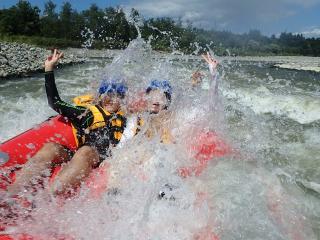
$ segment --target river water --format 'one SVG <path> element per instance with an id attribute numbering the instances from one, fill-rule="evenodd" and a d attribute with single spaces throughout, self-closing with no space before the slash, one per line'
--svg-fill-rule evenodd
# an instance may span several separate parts
<path id="1" fill-rule="evenodd" d="M 209 127 L 219 133 L 238 154 L 228 157 L 224 157 L 210 163 L 200 176 L 182 179 L 176 175 L 174 169 L 186 159 L 183 142 L 167 146 L 146 140 L 141 144 L 141 139 L 135 140 L 121 149 L 115 149 L 110 163 L 118 166 L 118 173 L 120 194 L 106 194 L 99 200 L 91 201 L 75 200 L 64 205 L 63 211 L 59 211 L 40 200 L 32 221 L 10 231 L 17 232 L 27 229 L 33 233 L 65 233 L 79 239 L 195 239 L 194 234 L 208 228 L 220 239 L 320 239 L 320 73 L 274 68 L 270 62 L 264 61 L 221 59 L 219 91 L 216 106 L 212 108 L 209 85 L 210 77 L 205 63 L 200 58 L 176 55 L 168 55 L 152 53 L 146 44 L 136 41 L 126 50 L 114 58 L 92 58 L 85 64 L 66 67 L 56 70 L 56 81 L 61 97 L 67 101 L 76 96 L 93 91 L 102 78 L 122 76 L 134 93 L 144 88 L 150 79 L 160 78 L 170 80 L 174 90 L 171 109 L 174 114 L 172 126 L 177 136 L 188 138 L 196 127 Z M 36 125 L 55 113 L 48 107 L 44 87 L 44 78 L 41 73 L 29 78 L 5 80 L 0 82 L 0 141 L 4 141 Z M 137 182 L 128 166 L 137 159 L 147 155 L 151 160 L 141 168 L 150 181 Z M 190 76 L 197 68 L 206 75 L 202 84 L 198 89 L 192 89 Z M 158 200 L 155 196 L 163 189 L 169 197 L 165 200 Z M 200 192 L 207 199 L 196 207 Z"/>

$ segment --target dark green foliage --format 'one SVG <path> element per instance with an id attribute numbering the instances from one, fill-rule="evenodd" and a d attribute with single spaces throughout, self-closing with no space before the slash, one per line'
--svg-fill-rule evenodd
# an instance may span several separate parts
<path id="1" fill-rule="evenodd" d="M 153 48 L 157 50 L 199 54 L 206 51 L 210 47 L 217 55 L 297 55 L 320 56 L 320 39 L 311 38 L 307 39 L 300 34 L 283 33 L 277 38 L 274 34 L 270 37 L 263 36 L 259 30 L 251 30 L 247 33 L 241 34 L 235 34 L 228 31 L 210 31 L 194 28 L 190 22 L 184 27 L 180 20 L 175 21 L 170 18 L 154 18 L 143 20 L 138 11 L 133 8 L 127 17 L 121 8 L 109 7 L 105 9 L 99 8 L 96 4 L 92 4 L 90 8 L 81 12 L 77 12 L 68 1 L 64 2 L 59 12 L 57 12 L 56 6 L 52 0 L 46 1 L 42 15 L 38 7 L 32 6 L 28 1 L 20 0 L 16 5 L 8 9 L 0 10 L 0 40 L 24 42 L 49 47 L 79 47 L 89 39 L 95 40 L 88 47 L 101 49 L 102 48 L 121 49 L 126 47 L 130 41 L 139 35 L 135 24 L 138 23 L 142 38 L 150 41 Z"/>
<path id="2" fill-rule="evenodd" d="M 27 1 L 20 0 L 16 5 L 8 9 L 2 10 L 0 17 L 0 30 L 2 33 L 6 33 L 14 35 L 20 34 L 23 35 L 36 35 L 40 34 L 40 20 L 39 15 L 40 11 L 38 7 L 32 7 L 31 4 Z"/>
<path id="3" fill-rule="evenodd" d="M 80 15 L 74 10 L 69 2 L 64 2 L 59 15 L 59 22 L 58 20 L 57 24 L 59 27 L 59 32 L 57 36 L 56 37 L 72 40 L 77 39 L 81 39 L 81 31 L 84 27 L 84 20 L 83 16 Z"/>
<path id="4" fill-rule="evenodd" d="M 81 42 L 79 41 L 68 40 L 66 39 L 48 38 L 37 36 L 9 35 L 5 35 L 1 34 L 0 37 L 0 41 L 9 42 L 25 43 L 39 46 L 43 47 L 47 47 L 52 48 L 50 47 L 62 48 L 73 47 L 77 48 L 81 47 Z"/>
<path id="5" fill-rule="evenodd" d="M 41 35 L 47 37 L 51 37 L 53 38 L 58 36 L 59 34 L 59 20 L 58 15 L 55 10 L 56 9 L 56 5 L 51 1 L 48 1 L 45 5 L 43 16 L 41 20 Z"/>

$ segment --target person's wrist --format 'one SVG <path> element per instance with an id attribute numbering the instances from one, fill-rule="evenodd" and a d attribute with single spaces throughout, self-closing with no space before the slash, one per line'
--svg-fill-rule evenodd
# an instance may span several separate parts
<path id="1" fill-rule="evenodd" d="M 49 65 L 50 66 L 45 66 L 45 72 L 53 71 L 53 66 Z"/>

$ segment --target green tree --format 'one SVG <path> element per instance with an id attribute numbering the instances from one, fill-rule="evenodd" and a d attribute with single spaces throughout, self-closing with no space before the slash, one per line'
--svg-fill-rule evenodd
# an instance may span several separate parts
<path id="1" fill-rule="evenodd" d="M 51 0 L 47 2 L 46 1 L 44 8 L 43 16 L 41 19 L 41 32 L 42 36 L 49 37 L 57 37 L 59 34 L 59 27 L 60 23 L 59 20 L 58 15 L 55 10 L 56 8 L 56 4 L 54 4 Z"/>
<path id="2" fill-rule="evenodd" d="M 58 17 L 58 14 L 55 12 L 56 6 L 53 1 L 49 0 L 49 1 L 45 3 L 44 10 L 44 16 L 49 17 L 55 19 L 59 18 Z"/>
<path id="3" fill-rule="evenodd" d="M 115 34 L 116 32 L 115 39 L 116 39 L 124 42 L 125 46 L 130 42 L 130 27 L 128 22 L 125 16 L 125 14 L 121 8 L 118 8 L 116 12 L 116 14 L 114 18 L 115 24 Z"/>
<path id="4" fill-rule="evenodd" d="M 72 22 L 73 10 L 71 4 L 68 2 L 64 2 L 62 6 L 61 11 L 59 15 L 60 20 L 60 24 L 59 29 L 60 29 L 59 33 L 59 37 L 67 39 L 72 39 Z"/>
<path id="5" fill-rule="evenodd" d="M 105 25 L 104 14 L 103 10 L 98 8 L 99 7 L 95 4 L 92 4 L 88 10 L 83 11 L 81 15 L 82 15 L 86 27 L 93 31 L 95 39 L 99 39 L 102 40 L 105 35 L 103 30 Z"/>
<path id="6" fill-rule="evenodd" d="M 40 33 L 40 21 L 39 17 L 40 9 L 37 7 L 32 7 L 28 1 L 20 0 L 16 5 L 2 12 L 1 23 L 1 32 L 13 35 L 35 35 Z"/>

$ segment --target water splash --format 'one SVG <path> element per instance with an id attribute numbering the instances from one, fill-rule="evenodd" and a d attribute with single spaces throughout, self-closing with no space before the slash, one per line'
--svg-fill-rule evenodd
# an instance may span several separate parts
<path id="1" fill-rule="evenodd" d="M 81 35 L 84 40 L 83 45 L 82 43 L 82 47 L 87 49 L 92 47 L 93 44 L 95 39 L 94 32 L 90 29 L 86 27 L 84 28 L 86 29 L 82 30 Z"/>
<path id="2" fill-rule="evenodd" d="M 250 239 L 254 238 L 273 239 L 316 239 L 308 222 L 310 218 L 300 207 L 304 193 L 297 191 L 292 195 L 285 191 L 276 174 L 272 175 L 260 161 L 269 159 L 265 154 L 257 154 L 267 146 L 271 146 L 266 132 L 275 126 L 268 127 L 268 120 L 241 106 L 219 93 L 217 108 L 211 111 L 213 101 L 209 94 L 213 89 L 191 88 L 190 77 L 193 70 L 199 67 L 200 58 L 180 58 L 176 56 L 159 54 L 152 51 L 150 45 L 141 39 L 136 39 L 107 66 L 99 71 L 100 77 L 113 77 L 122 76 L 133 95 L 139 91 L 144 90 L 150 79 L 157 78 L 170 80 L 174 88 L 174 94 L 171 111 L 167 123 L 176 138 L 176 143 L 167 145 L 159 144 L 159 135 L 151 140 L 142 135 L 137 136 L 129 141 L 123 148 L 115 149 L 112 158 L 107 160 L 113 167 L 111 178 L 113 188 L 103 193 L 102 198 L 94 199 L 91 195 L 91 188 L 83 186 L 77 199 L 68 199 L 64 204 L 40 191 L 37 196 L 29 196 L 35 207 L 27 220 L 20 219 L 19 226 L 8 230 L 17 233 L 27 230 L 32 234 L 39 235 L 67 235 L 79 239 L 194 239 L 195 234 L 211 227 L 208 231 L 222 239 Z M 200 129 L 209 129 L 219 133 L 227 141 L 237 143 L 241 148 L 235 150 L 235 155 L 212 161 L 199 177 L 184 179 L 177 175 L 177 169 L 193 163 L 193 159 L 189 141 L 194 141 L 194 135 Z M 225 92 L 229 87 L 223 80 L 218 87 L 219 92 Z M 200 65 L 208 80 L 210 76 L 205 65 Z M 269 94 L 266 90 L 260 89 L 260 93 Z M 164 192 L 164 196 L 159 199 L 159 192 Z M 148 124 L 149 116 L 144 116 Z M 265 129 L 259 129 L 262 123 Z M 253 87 L 249 83 L 245 87 Z M 67 83 L 68 79 L 61 81 Z"/>

